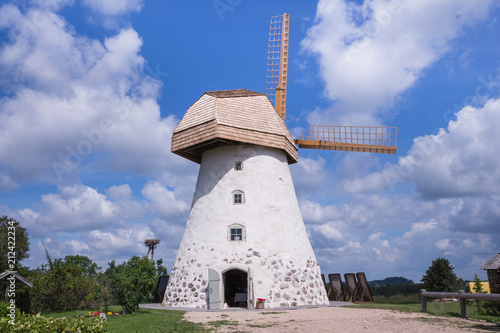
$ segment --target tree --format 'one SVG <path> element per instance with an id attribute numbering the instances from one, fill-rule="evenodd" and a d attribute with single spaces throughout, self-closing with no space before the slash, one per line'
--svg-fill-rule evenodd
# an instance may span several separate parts
<path id="1" fill-rule="evenodd" d="M 70 255 L 65 257 L 65 263 L 73 265 L 80 268 L 81 270 L 81 274 L 84 276 L 92 277 L 93 278 L 97 277 L 98 273 L 98 272 L 101 268 L 95 263 L 87 257 L 86 256 L 74 255 Z"/>
<path id="2" fill-rule="evenodd" d="M 117 266 L 114 260 L 109 263 L 109 267 L 106 271 L 106 275 L 110 278 L 112 288 L 118 299 L 120 305 L 122 305 L 125 313 L 132 313 L 138 310 L 140 302 L 145 302 L 156 285 L 157 278 L 155 264 L 146 257 L 142 257 L 134 256 L 128 261 Z"/>
<path id="3" fill-rule="evenodd" d="M 62 311 L 74 310 L 92 306 L 95 298 L 97 283 L 96 275 L 93 276 L 94 272 L 100 268 L 88 258 L 83 256 L 66 256 L 64 260 L 60 258 L 52 260 L 46 251 L 47 255 L 48 264 L 44 264 L 33 272 L 33 287 L 31 291 L 31 306 L 33 312 Z"/>
<path id="4" fill-rule="evenodd" d="M 487 293 L 483 290 L 482 281 L 475 273 L 474 279 L 474 283 L 473 290 L 475 293 Z M 478 312 L 479 313 L 481 314 L 482 313 L 481 306 L 481 301 L 479 300 L 475 300 Z"/>
<path id="5" fill-rule="evenodd" d="M 454 268 L 447 259 L 443 258 L 438 258 L 433 260 L 431 265 L 426 272 L 422 279 L 423 288 L 429 291 L 436 292 L 451 292 L 456 291 L 460 288 L 458 280 L 454 272 Z"/>
<path id="6" fill-rule="evenodd" d="M 21 227 L 20 223 L 14 219 L 6 216 L 0 216 L 0 273 L 6 270 L 18 270 L 21 261 L 29 257 L 29 240 L 26 228 Z"/>

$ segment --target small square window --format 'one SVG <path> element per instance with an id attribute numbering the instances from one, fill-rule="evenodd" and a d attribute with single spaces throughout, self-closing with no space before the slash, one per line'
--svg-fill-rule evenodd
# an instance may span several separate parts
<path id="1" fill-rule="evenodd" d="M 238 193 L 237 193 L 235 194 L 234 195 L 234 204 L 241 204 L 242 202 L 242 194 Z"/>
<path id="2" fill-rule="evenodd" d="M 230 231 L 230 240 L 233 241 L 239 241 L 243 239 L 243 232 L 242 228 L 231 228 Z"/>
<path id="3" fill-rule="evenodd" d="M 242 169 L 242 162 L 240 161 L 236 162 L 235 163 L 235 170 L 237 171 L 241 171 Z"/>

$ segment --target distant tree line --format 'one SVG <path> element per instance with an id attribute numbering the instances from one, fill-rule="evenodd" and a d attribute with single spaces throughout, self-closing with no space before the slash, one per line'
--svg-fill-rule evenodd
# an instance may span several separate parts
<path id="1" fill-rule="evenodd" d="M 411 280 L 401 277 L 390 277 L 383 280 L 376 280 L 368 282 L 373 296 L 383 296 L 387 298 L 397 295 L 401 295 L 408 296 L 415 294 L 419 294 L 423 285 L 415 283 Z"/>
<path id="2" fill-rule="evenodd" d="M 22 311 L 28 313 L 63 311 L 82 309 L 96 309 L 107 312 L 109 305 L 118 304 L 122 306 L 125 313 L 135 312 L 140 304 L 149 301 L 154 293 L 159 276 L 168 275 L 161 259 L 154 262 L 145 257 L 134 256 L 127 261 L 117 265 L 115 260 L 111 261 L 108 268 L 104 270 L 86 256 L 70 255 L 63 258 L 52 259 L 46 248 L 47 262 L 35 269 L 31 270 L 21 264 L 21 260 L 29 257 L 29 241 L 27 231 L 15 220 L 3 215 L 0 219 L 0 273 L 6 270 L 16 270 L 21 275 L 33 284 L 33 289 L 19 283 L 16 287 L 16 306 Z M 16 226 L 16 264 L 15 269 L 8 266 L 9 249 L 6 234 L 9 226 Z"/>

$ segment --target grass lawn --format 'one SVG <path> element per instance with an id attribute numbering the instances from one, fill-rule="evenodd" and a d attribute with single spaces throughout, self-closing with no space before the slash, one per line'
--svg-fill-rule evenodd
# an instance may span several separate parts
<path id="1" fill-rule="evenodd" d="M 210 330 L 205 330 L 201 324 L 187 322 L 182 319 L 184 311 L 146 309 L 141 309 L 134 314 L 127 315 L 111 316 L 107 317 L 107 326 L 108 332 L 175 332 L 210 332 Z M 447 303 L 431 303 L 428 303 L 428 313 L 432 315 L 448 317 L 460 317 L 460 309 L 459 302 Z M 355 309 L 357 308 L 380 309 L 393 310 L 407 312 L 421 312 L 421 303 L 406 304 L 374 303 L 372 304 L 359 304 L 351 308 Z M 500 324 L 500 316 L 490 316 L 478 314 L 476 306 L 467 306 L 469 318 L 491 322 Z M 41 314 L 47 317 L 66 317 L 68 318 L 89 313 L 85 310 L 80 310 L 58 313 L 49 313 Z M 112 306 L 109 311 L 121 313 L 121 306 Z M 221 321 L 219 326 L 232 324 L 234 323 Z M 500 325 L 498 327 L 500 331 Z"/>
<path id="2" fill-rule="evenodd" d="M 150 333 L 161 332 L 211 332 L 208 330 L 204 330 L 201 324 L 187 322 L 181 319 L 185 312 L 180 311 L 145 309 L 141 309 L 135 313 L 127 315 L 111 316 L 107 316 L 107 331 L 111 333 L 134 332 L 146 332 Z M 47 313 L 41 314 L 47 317 L 65 317 L 69 318 L 77 315 L 88 314 L 87 310 L 78 310 L 76 311 Z M 121 306 L 113 306 L 109 308 L 111 312 L 117 312 L 121 313 Z"/>
<path id="3" fill-rule="evenodd" d="M 441 303 L 437 303 L 429 302 L 427 308 L 427 313 L 432 315 L 450 317 L 460 317 L 460 307 L 459 302 Z M 381 309 L 394 310 L 406 312 L 421 312 L 421 303 L 409 304 L 397 304 L 375 303 L 373 304 L 360 304 L 355 307 Z M 478 313 L 476 305 L 467 306 L 467 316 L 472 319 L 483 320 L 495 323 L 500 323 L 500 316 L 483 315 Z"/>

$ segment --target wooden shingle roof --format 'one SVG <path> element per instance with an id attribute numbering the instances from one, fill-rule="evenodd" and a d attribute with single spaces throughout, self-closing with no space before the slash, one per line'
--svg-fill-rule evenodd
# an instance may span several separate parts
<path id="1" fill-rule="evenodd" d="M 175 153 L 198 163 L 201 163 L 201 156 L 204 151 L 224 145 L 253 144 L 285 150 L 289 164 L 297 162 L 298 154 L 298 149 L 283 120 L 276 112 L 265 94 L 242 89 L 238 90 L 230 90 L 210 92 L 206 92 L 188 109 L 176 128 L 173 132 L 171 150 Z"/>
<path id="2" fill-rule="evenodd" d="M 485 270 L 494 269 L 500 269 L 500 253 L 498 254 L 487 262 L 481 269 Z"/>

